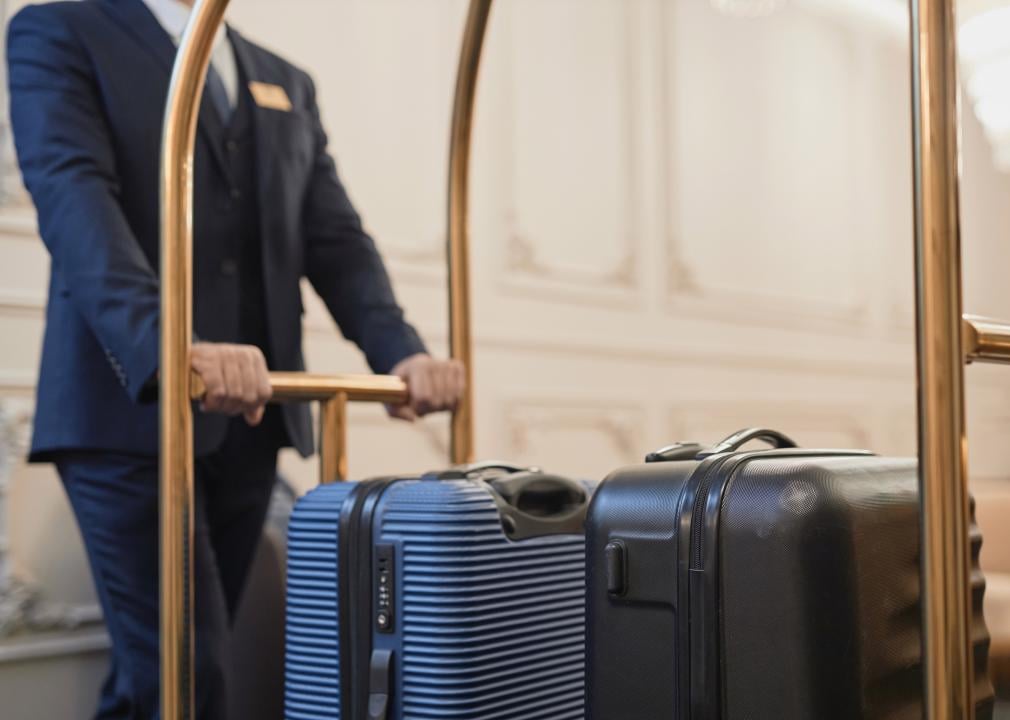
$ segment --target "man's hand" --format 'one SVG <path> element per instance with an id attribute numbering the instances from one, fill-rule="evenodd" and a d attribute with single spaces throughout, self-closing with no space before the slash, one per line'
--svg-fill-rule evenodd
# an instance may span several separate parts
<path id="1" fill-rule="evenodd" d="M 465 385 L 465 373 L 461 363 L 454 360 L 437 360 L 425 354 L 416 354 L 403 360 L 394 367 L 390 373 L 403 379 L 407 385 L 409 397 L 408 403 L 396 406 L 387 406 L 388 413 L 393 417 L 409 421 L 431 413 L 454 409 L 462 395 Z"/>
<path id="2" fill-rule="evenodd" d="M 263 417 L 266 405 L 272 394 L 265 358 L 260 349 L 254 346 L 232 344 L 200 342 L 193 345 L 191 355 L 191 367 L 204 381 L 206 392 L 200 406 L 203 411 L 225 414 L 232 416 L 243 415 L 250 426 L 258 425 Z"/>

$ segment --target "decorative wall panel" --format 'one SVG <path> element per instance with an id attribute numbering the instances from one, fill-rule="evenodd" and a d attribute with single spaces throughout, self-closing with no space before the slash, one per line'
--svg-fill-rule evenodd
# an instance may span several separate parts
<path id="1" fill-rule="evenodd" d="M 860 221 L 868 199 L 886 180 L 868 173 L 866 114 L 877 110 L 878 97 L 867 97 L 860 89 L 870 68 L 860 52 L 870 40 L 858 38 L 851 29 L 814 21 L 802 10 L 788 9 L 760 21 L 760 27 L 713 13 L 706 3 L 672 3 L 666 13 L 667 78 L 664 127 L 671 137 L 667 144 L 669 189 L 666 278 L 673 313 L 690 313 L 749 323 L 859 330 L 867 322 L 870 300 L 863 291 L 882 230 Z"/>
<path id="2" fill-rule="evenodd" d="M 508 461 L 599 480 L 610 470 L 639 460 L 644 420 L 642 410 L 628 405 L 596 404 L 588 400 L 578 402 L 562 399 L 531 399 L 510 401 L 504 409 L 505 446 L 509 448 Z"/>
<path id="3" fill-rule="evenodd" d="M 564 298 L 627 302 L 633 298 L 639 279 L 642 234 L 641 171 L 633 137 L 639 57 L 629 7 L 639 3 L 608 0 L 520 0 L 500 5 L 489 43 L 489 53 L 503 53 L 508 75 L 503 83 L 490 76 L 484 86 L 486 93 L 503 93 L 508 114 L 501 121 L 508 150 L 507 166 L 499 168 L 505 183 L 505 196 L 497 207 L 503 227 L 503 279 L 510 288 Z"/>
<path id="4" fill-rule="evenodd" d="M 783 432 L 803 447 L 816 448 L 849 448 L 866 449 L 874 446 L 873 428 L 867 426 L 866 408 L 841 406 L 833 407 L 819 401 L 811 404 L 779 403 L 760 403 L 742 401 L 734 404 L 700 404 L 696 407 L 679 406 L 673 411 L 671 419 L 671 441 L 696 441 L 705 444 L 712 444 L 743 428 L 752 427 L 769 428 Z"/>

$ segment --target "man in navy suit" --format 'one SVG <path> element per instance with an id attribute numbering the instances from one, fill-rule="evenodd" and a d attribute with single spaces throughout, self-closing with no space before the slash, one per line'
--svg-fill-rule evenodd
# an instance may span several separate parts
<path id="1" fill-rule="evenodd" d="M 160 137 L 170 72 L 190 3 L 177 0 L 84 0 L 26 7 L 10 23 L 7 43 L 12 121 L 21 171 L 38 211 L 40 232 L 51 254 L 51 279 L 31 458 L 56 464 L 78 520 L 113 644 L 111 667 L 101 698 L 97 718 L 156 718 L 158 711 L 157 393 L 159 326 L 158 258 Z M 265 407 L 270 394 L 266 370 L 302 370 L 300 280 L 307 276 L 346 336 L 361 348 L 374 372 L 398 374 L 407 381 L 412 402 L 390 412 L 406 419 L 454 406 L 464 379 L 459 364 L 432 359 L 397 305 L 383 263 L 339 181 L 320 120 L 313 83 L 305 73 L 229 29 L 218 36 L 200 112 L 195 164 L 193 366 L 209 389 L 196 423 L 196 687 L 199 718 L 225 719 L 226 650 L 229 630 L 270 498 L 278 449 L 291 444 L 304 454 L 312 452 L 311 422 L 305 406 Z"/>

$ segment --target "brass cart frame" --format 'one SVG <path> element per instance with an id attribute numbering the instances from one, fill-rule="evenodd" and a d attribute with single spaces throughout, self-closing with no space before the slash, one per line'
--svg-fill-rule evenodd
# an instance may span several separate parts
<path id="1" fill-rule="evenodd" d="M 959 216 L 959 137 L 954 0 L 910 0 L 911 15 L 913 114 L 919 450 L 921 482 L 925 659 L 928 717 L 932 720 L 959 720 L 973 718 L 969 608 L 968 504 L 964 410 L 964 362 L 1010 362 L 1010 325 L 962 316 Z M 193 527 L 192 397 L 199 395 L 199 380 L 191 375 L 189 361 L 191 346 L 193 157 L 197 114 L 214 38 L 230 0 L 198 0 L 180 46 L 171 83 L 164 125 L 161 185 L 161 382 L 160 386 L 161 580 L 161 664 L 162 716 L 164 720 L 193 719 L 193 652 L 191 551 Z M 468 240 L 468 189 L 471 131 L 482 45 L 494 0 L 470 0 L 460 56 L 451 132 L 448 212 L 451 355 L 465 363 L 468 390 L 452 420 L 452 462 L 468 462 L 473 457 L 473 422 Z M 327 483 L 346 474 L 345 403 L 404 401 L 408 394 L 403 382 L 393 377 L 274 373 L 271 377 L 276 402 L 320 401 L 320 480 Z"/>

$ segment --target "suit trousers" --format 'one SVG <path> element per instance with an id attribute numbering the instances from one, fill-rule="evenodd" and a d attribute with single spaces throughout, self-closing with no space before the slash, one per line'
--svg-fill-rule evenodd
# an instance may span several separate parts
<path id="1" fill-rule="evenodd" d="M 156 720 L 159 716 L 159 553 L 158 458 L 98 452 L 64 452 L 54 459 L 77 520 L 112 643 L 109 673 L 101 691 L 96 720 Z M 241 418 L 231 420 L 224 443 L 214 452 L 195 461 L 195 540 L 193 548 L 196 716 L 198 720 L 225 720 L 229 715 L 226 707 L 230 630 L 241 597 L 243 586 L 261 535 L 275 479 L 281 417 L 272 407 L 261 425 L 250 429 Z"/>

